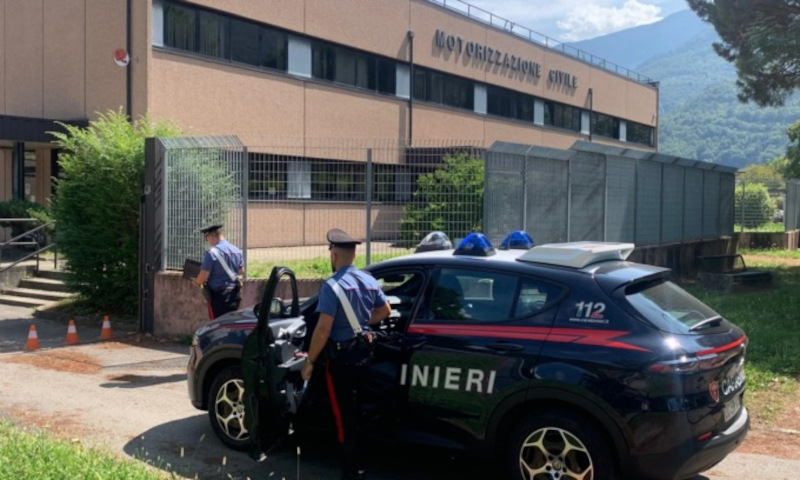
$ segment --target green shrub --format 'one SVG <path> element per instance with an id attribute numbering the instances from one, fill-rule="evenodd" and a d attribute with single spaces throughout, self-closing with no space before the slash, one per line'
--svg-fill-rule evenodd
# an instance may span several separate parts
<path id="1" fill-rule="evenodd" d="M 67 284 L 99 309 L 124 313 L 136 313 L 138 289 L 139 212 L 144 170 L 144 138 L 175 136 L 178 129 L 166 123 L 153 123 L 146 117 L 131 123 L 123 113 L 112 111 L 102 115 L 85 128 L 62 124 L 65 132 L 51 132 L 63 150 L 58 160 L 63 172 L 63 178 L 56 179 L 56 191 L 53 199 L 52 212 L 57 224 L 57 242 L 59 250 L 66 259 Z"/>
<path id="2" fill-rule="evenodd" d="M 737 186 L 735 190 L 735 223 L 746 228 L 757 228 L 767 223 L 772 221 L 776 209 L 774 200 L 771 198 L 767 189 L 763 184 L 757 183 L 753 183 L 743 186 Z"/>
<path id="3" fill-rule="evenodd" d="M 418 243 L 424 236 L 432 231 L 443 231 L 454 240 L 475 231 L 482 231 L 484 179 L 484 161 L 479 158 L 473 158 L 464 152 L 455 156 L 449 155 L 443 158 L 445 166 L 418 178 L 418 189 L 414 193 L 412 202 L 404 206 L 404 215 L 400 222 L 400 236 L 406 246 Z"/>

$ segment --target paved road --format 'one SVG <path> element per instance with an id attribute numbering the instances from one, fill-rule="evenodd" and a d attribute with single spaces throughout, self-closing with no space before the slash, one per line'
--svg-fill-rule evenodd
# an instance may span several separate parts
<path id="1" fill-rule="evenodd" d="M 155 341 L 114 329 L 115 339 L 100 342 L 100 326 L 79 326 L 80 345 L 65 346 L 66 328 L 63 322 L 32 318 L 30 309 L 3 306 L 0 310 L 0 414 L 23 423 L 43 426 L 69 438 L 77 438 L 89 444 L 99 445 L 125 457 L 143 461 L 186 478 L 261 478 L 319 480 L 338 477 L 338 455 L 328 442 L 303 441 L 299 449 L 293 445 L 276 448 L 263 463 L 256 463 L 244 454 L 225 448 L 212 433 L 205 412 L 196 411 L 188 401 L 185 376 L 188 347 Z M 394 445 L 372 445 L 369 458 L 371 478 L 375 480 L 399 480 L 413 477 L 417 480 L 454 480 L 494 478 L 487 467 L 465 457 L 433 450 Z M 696 480 L 759 478 L 777 480 L 798 478 L 800 460 L 786 460 L 760 455 L 734 452 L 727 460 Z M 41 348 L 30 353 L 24 350 L 30 323 L 36 324 Z"/>

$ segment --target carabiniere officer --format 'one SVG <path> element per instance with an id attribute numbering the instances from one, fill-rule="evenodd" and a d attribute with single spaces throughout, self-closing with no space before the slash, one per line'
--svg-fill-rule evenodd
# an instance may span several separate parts
<path id="1" fill-rule="evenodd" d="M 205 253 L 199 272 L 194 283 L 205 290 L 204 296 L 207 300 L 210 320 L 213 320 L 226 313 L 238 309 L 241 298 L 241 282 L 239 278 L 244 272 L 243 255 L 240 249 L 226 240 L 222 235 L 222 224 L 211 224 L 200 229 L 210 247 Z"/>

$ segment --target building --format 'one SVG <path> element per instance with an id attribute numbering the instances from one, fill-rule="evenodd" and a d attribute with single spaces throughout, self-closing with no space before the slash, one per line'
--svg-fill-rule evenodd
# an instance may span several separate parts
<path id="1" fill-rule="evenodd" d="M 579 139 L 651 151 L 657 151 L 658 84 L 633 72 L 568 47 L 463 2 L 451 0 L 191 0 L 0 0 L 0 163 L 0 201 L 16 197 L 45 202 L 51 194 L 51 177 L 58 174 L 55 153 L 47 132 L 59 127 L 54 121 L 85 124 L 107 110 L 123 110 L 135 118 L 148 113 L 153 119 L 170 119 L 191 135 L 236 135 L 246 144 L 257 145 L 264 136 L 300 139 L 325 138 L 396 139 L 410 146 L 428 140 L 468 140 L 486 148 L 497 140 L 566 149 Z"/>

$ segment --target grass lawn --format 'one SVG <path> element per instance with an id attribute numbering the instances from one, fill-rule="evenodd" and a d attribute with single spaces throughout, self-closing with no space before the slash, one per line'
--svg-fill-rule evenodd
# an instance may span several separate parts
<path id="1" fill-rule="evenodd" d="M 22 480 L 104 479 L 127 480 L 160 480 L 177 477 L 148 469 L 143 463 L 121 460 L 106 452 L 92 448 L 87 448 L 79 444 L 56 439 L 44 433 L 34 432 L 16 427 L 8 421 L 0 420 L 0 478 Z"/>
<path id="2" fill-rule="evenodd" d="M 742 254 L 773 257 L 774 260 L 747 261 L 747 269 L 765 269 L 773 272 L 773 287 L 739 291 L 730 295 L 701 288 L 695 285 L 685 288 L 726 318 L 741 327 L 749 338 L 746 367 L 747 381 L 747 402 L 755 418 L 767 422 L 782 409 L 787 398 L 798 386 L 800 375 L 800 330 L 798 323 L 800 319 L 800 265 L 798 251 L 760 250 L 744 250 Z"/>

